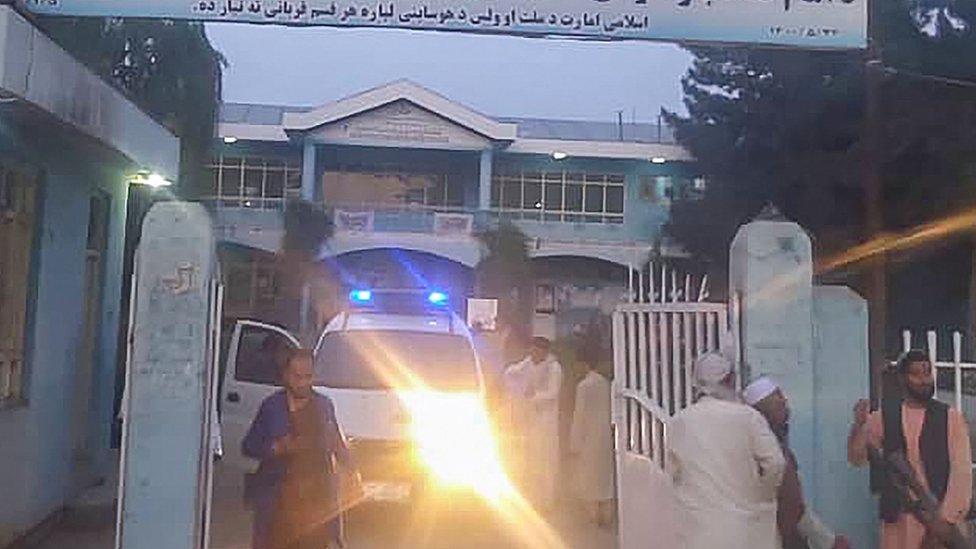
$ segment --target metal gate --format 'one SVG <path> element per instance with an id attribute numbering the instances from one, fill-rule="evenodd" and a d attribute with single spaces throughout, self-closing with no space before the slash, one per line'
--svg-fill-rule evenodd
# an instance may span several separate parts
<path id="1" fill-rule="evenodd" d="M 665 473 L 666 464 L 665 447 L 669 417 L 693 403 L 692 364 L 703 353 L 722 350 L 734 353 L 734 335 L 729 323 L 729 307 L 724 303 L 677 301 L 680 292 L 671 291 L 672 302 L 666 301 L 666 276 L 662 275 L 661 301 L 628 303 L 618 306 L 613 317 L 614 380 L 613 414 L 617 473 L 620 549 L 654 546 L 661 547 L 675 546 L 678 524 L 670 480 Z M 649 296 L 655 296 L 652 283 Z M 685 288 L 692 286 L 686 278 Z M 698 298 L 704 298 L 705 292 L 701 291 Z M 677 286 L 672 275 L 672 288 Z"/>

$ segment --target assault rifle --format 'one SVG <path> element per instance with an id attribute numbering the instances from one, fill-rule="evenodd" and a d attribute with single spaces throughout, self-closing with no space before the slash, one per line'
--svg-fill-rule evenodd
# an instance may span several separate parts
<path id="1" fill-rule="evenodd" d="M 899 493 L 906 511 L 911 512 L 926 528 L 927 532 L 935 537 L 949 549 L 973 549 L 973 546 L 956 525 L 949 525 L 942 534 L 937 526 L 942 519 L 940 513 L 940 503 L 932 493 L 920 482 L 911 466 L 902 452 L 892 452 L 884 453 L 874 448 L 869 448 L 869 454 L 872 462 L 882 469 L 889 480 Z"/>

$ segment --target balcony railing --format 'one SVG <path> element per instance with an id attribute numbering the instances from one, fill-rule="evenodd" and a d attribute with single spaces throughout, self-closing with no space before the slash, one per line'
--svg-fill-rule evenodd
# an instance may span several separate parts
<path id="1" fill-rule="evenodd" d="M 495 208 L 488 210 L 460 206 L 440 206 L 417 204 L 360 204 L 329 205 L 325 208 L 334 222 L 336 233 L 404 233 L 427 234 L 448 237 L 469 236 L 496 226 L 501 221 L 528 222 L 555 227 L 567 227 L 575 225 L 572 237 L 565 235 L 573 242 L 587 238 L 585 229 L 611 226 L 620 227 L 624 221 L 624 214 L 567 211 L 561 212 Z M 283 198 L 206 197 L 200 200 L 216 211 L 219 225 L 223 221 L 233 224 L 240 224 L 240 216 L 248 211 L 261 212 L 284 212 L 287 200 Z M 233 216 L 221 220 L 220 211 L 233 212 Z M 598 237 L 590 239 L 594 242 L 606 242 Z M 536 236 L 530 228 L 526 233 L 531 237 Z"/>

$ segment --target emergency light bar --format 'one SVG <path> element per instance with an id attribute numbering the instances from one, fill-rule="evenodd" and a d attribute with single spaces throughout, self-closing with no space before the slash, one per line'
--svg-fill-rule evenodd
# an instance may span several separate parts
<path id="1" fill-rule="evenodd" d="M 349 293 L 349 302 L 352 307 L 381 310 L 421 310 L 434 308 L 445 309 L 450 306 L 450 298 L 448 293 L 438 290 L 405 290 L 391 289 L 387 290 L 355 289 Z"/>

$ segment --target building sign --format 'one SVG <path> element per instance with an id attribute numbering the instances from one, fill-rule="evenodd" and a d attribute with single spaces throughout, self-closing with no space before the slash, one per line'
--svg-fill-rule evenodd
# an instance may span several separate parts
<path id="1" fill-rule="evenodd" d="M 29 9 L 38 13 L 78 16 L 149 17 L 177 19 L 355 27 L 384 27 L 543 36 L 568 36 L 610 39 L 637 39 L 682 42 L 713 42 L 759 44 L 832 49 L 864 48 L 866 44 L 867 0 L 393 0 L 305 0 L 17 0 Z"/>
<path id="2" fill-rule="evenodd" d="M 310 134 L 311 137 L 321 139 L 331 143 L 349 144 L 363 146 L 387 146 L 396 145 L 404 147 L 441 148 L 482 150 L 490 144 L 487 139 L 471 131 L 404 100 L 399 100 L 387 105 L 326 125 Z"/>

